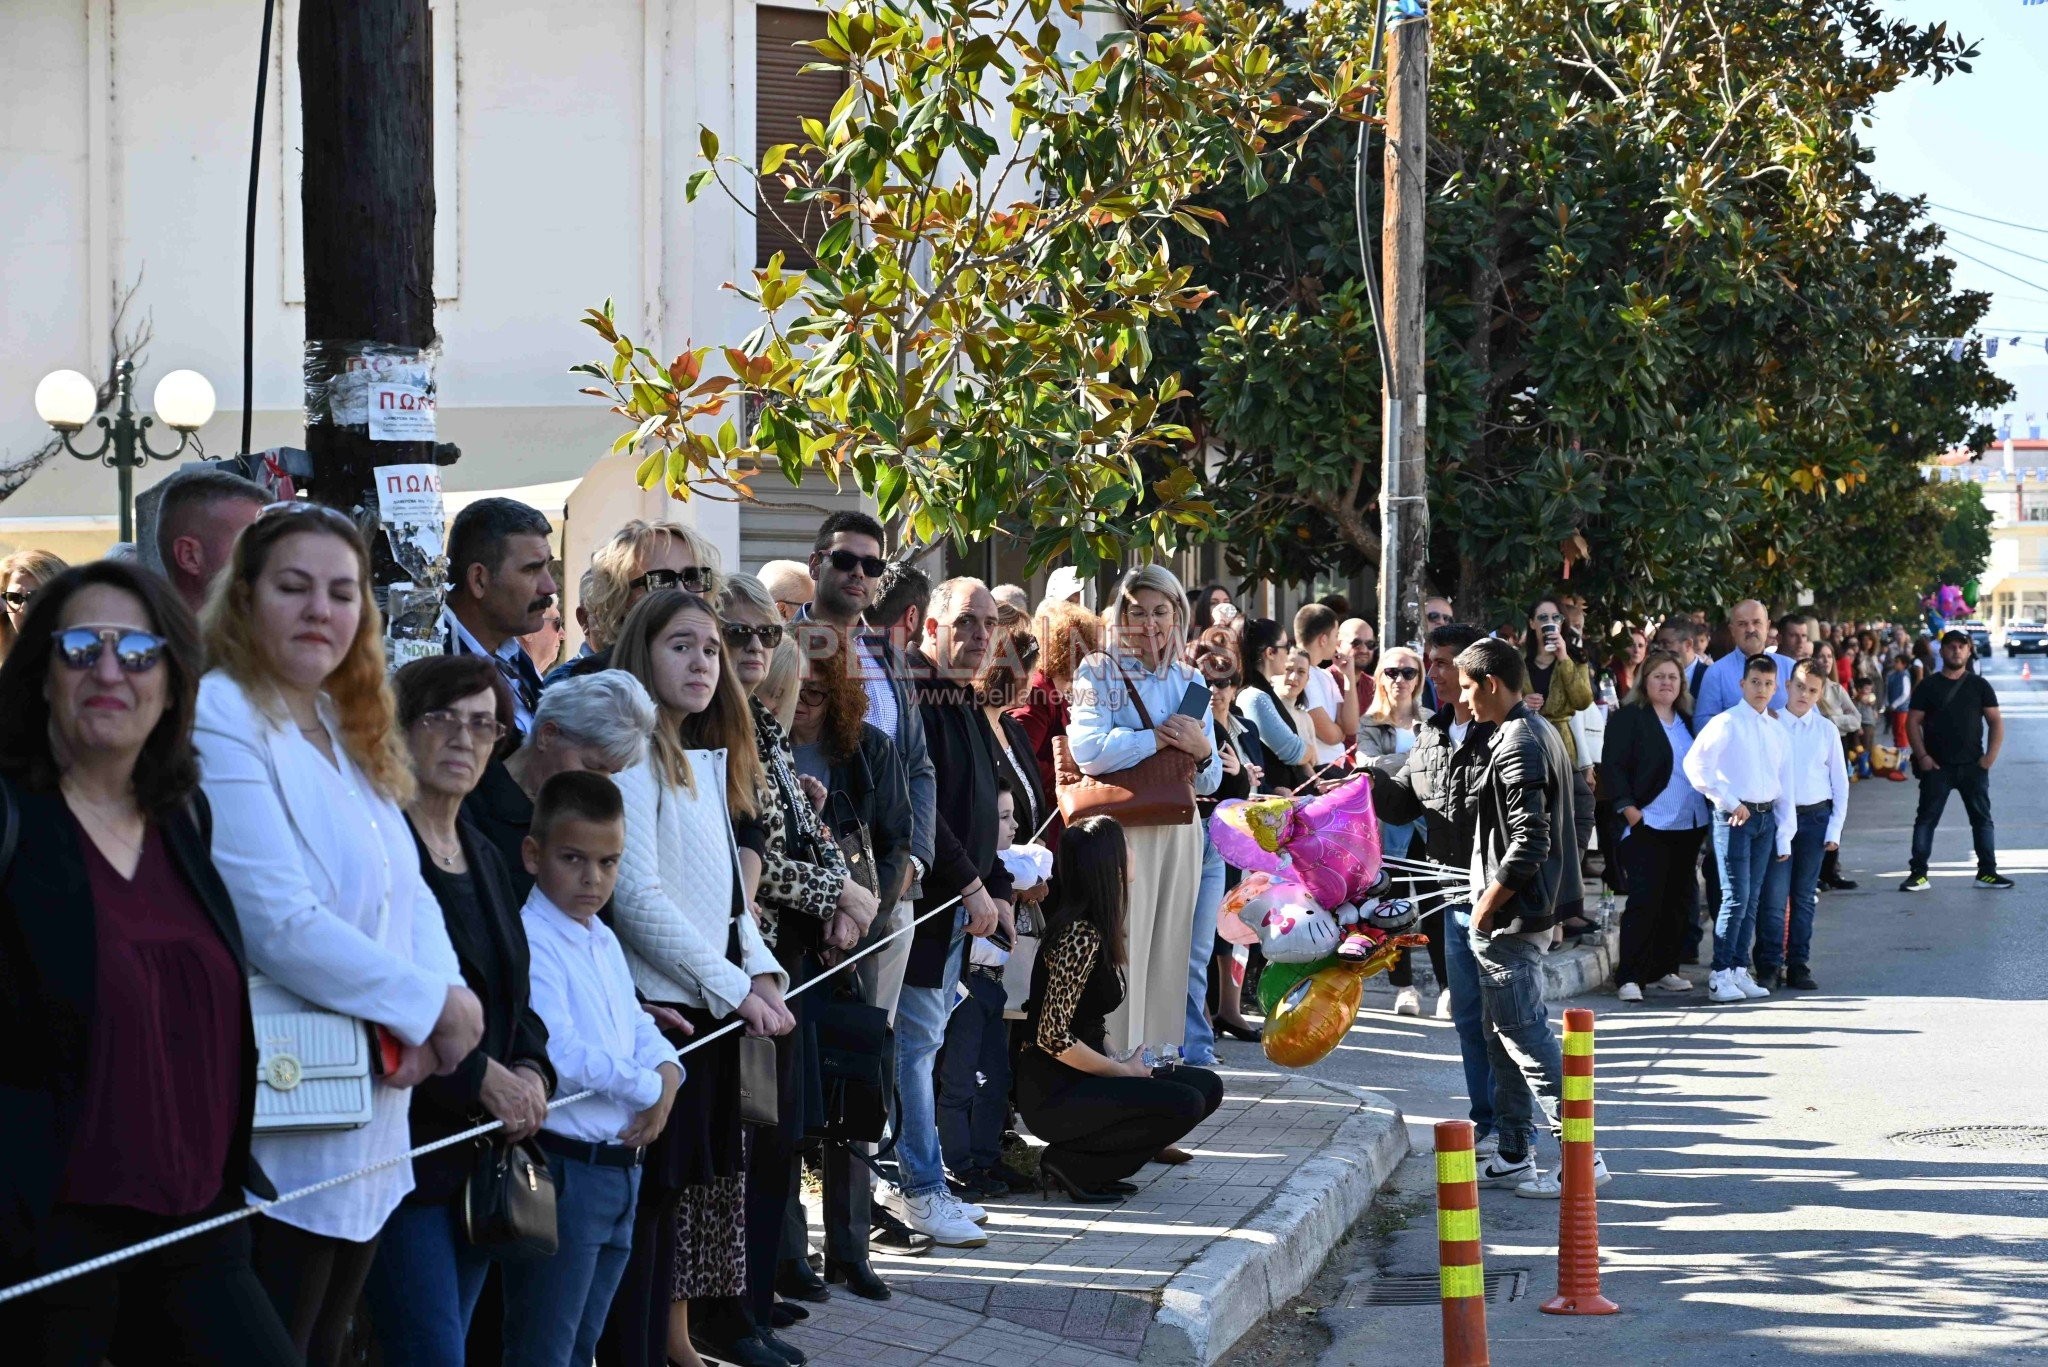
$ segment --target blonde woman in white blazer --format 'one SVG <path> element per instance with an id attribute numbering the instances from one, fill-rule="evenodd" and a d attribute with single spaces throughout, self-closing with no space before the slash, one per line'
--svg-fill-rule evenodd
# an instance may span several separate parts
<path id="1" fill-rule="evenodd" d="M 677 588 L 643 598 L 622 623 L 611 662 L 643 683 L 658 708 L 648 759 L 616 776 L 626 809 L 627 841 L 612 905 L 612 924 L 643 997 L 675 1008 L 701 1037 L 738 1017 L 750 1036 L 785 1034 L 796 1024 L 782 997 L 788 981 L 750 913 L 741 879 L 734 825 L 752 829 L 761 768 L 747 702 L 726 655 L 720 621 L 707 601 Z M 745 1309 L 744 1173 L 736 1033 L 690 1053 L 669 1125 L 647 1154 L 631 1257 L 608 1326 L 625 1362 L 697 1363 L 691 1334 L 714 1349 L 731 1349 L 756 1331 Z"/>
<path id="2" fill-rule="evenodd" d="M 481 1007 L 465 985 L 437 905 L 421 877 L 400 802 L 412 791 L 409 764 L 397 734 L 364 544 L 344 515 L 314 504 L 274 506 L 242 533 L 205 613 L 206 645 L 213 668 L 200 685 L 195 740 L 214 817 L 213 858 L 235 904 L 251 967 L 311 1003 L 383 1026 L 403 1044 L 399 1067 L 375 1089 L 372 1120 L 360 1129 L 258 1137 L 252 1150 L 282 1192 L 402 1155 L 409 1146 L 409 1088 L 432 1073 L 452 1071 L 481 1038 Z M 254 1264 L 297 1346 L 315 1367 L 340 1361 L 345 1331 L 386 1219 L 413 1184 L 410 1165 L 401 1163 L 283 1207 L 255 1220 Z"/>

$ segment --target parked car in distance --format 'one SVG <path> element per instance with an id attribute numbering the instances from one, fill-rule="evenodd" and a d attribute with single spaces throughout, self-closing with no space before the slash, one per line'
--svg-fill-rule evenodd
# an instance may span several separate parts
<path id="1" fill-rule="evenodd" d="M 2024 653 L 2048 653 L 2048 625 L 2031 621 L 2012 621 L 2007 623 L 2004 632 L 2005 653 L 2009 658 Z"/>

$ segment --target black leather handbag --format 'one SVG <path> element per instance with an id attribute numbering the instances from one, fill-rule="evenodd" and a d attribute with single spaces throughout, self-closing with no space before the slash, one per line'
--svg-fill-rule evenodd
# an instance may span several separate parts
<path id="1" fill-rule="evenodd" d="M 812 1136 L 840 1143 L 879 1143 L 893 1107 L 894 1039 L 887 1012 L 848 993 L 834 993 L 814 1011 L 825 1105 L 822 1120 L 811 1127 Z"/>
<path id="2" fill-rule="evenodd" d="M 858 883 L 870 893 L 879 896 L 879 870 L 868 831 L 845 792 L 834 791 L 828 803 L 831 819 L 829 823 L 820 822 L 838 847 L 850 873 Z"/>
<path id="3" fill-rule="evenodd" d="M 497 1258 L 512 1262 L 536 1261 L 554 1256 L 558 1247 L 556 1189 L 547 1162 L 527 1144 L 479 1141 L 477 1158 L 465 1186 L 462 1209 L 464 1233 L 469 1243 Z"/>

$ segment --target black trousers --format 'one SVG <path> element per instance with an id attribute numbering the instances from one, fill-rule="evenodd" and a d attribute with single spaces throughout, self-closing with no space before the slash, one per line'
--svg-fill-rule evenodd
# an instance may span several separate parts
<path id="1" fill-rule="evenodd" d="M 0 1306 L 0 1340 L 6 1361 L 31 1367 L 99 1367 L 100 1363 L 213 1366 L 293 1367 L 303 1361 L 251 1265 L 251 1228 L 246 1220 Z M 126 1207 L 58 1206 L 39 1229 L 34 1273 L 53 1271 L 194 1223 L 199 1217 L 162 1217 Z"/>
<path id="2" fill-rule="evenodd" d="M 1645 985 L 1677 971 L 1684 951 L 1687 931 L 1697 919 L 1697 888 L 1695 870 L 1706 827 L 1666 832 L 1638 823 L 1619 842 L 1618 857 L 1625 869 L 1628 891 L 1621 922 L 1617 982 Z"/>
<path id="3" fill-rule="evenodd" d="M 1179 1064 L 1146 1077 L 1102 1077 L 1084 1074 L 1032 1048 L 1024 1051 L 1017 1081 L 1020 1111 L 1032 1132 L 1050 1145 L 1041 1157 L 1082 1189 L 1095 1189 L 1133 1174 L 1162 1149 L 1182 1138 L 1216 1110 L 1223 1097 L 1223 1083 L 1213 1071 Z"/>
<path id="4" fill-rule="evenodd" d="M 375 1255 L 377 1239 L 358 1243 L 313 1233 L 265 1216 L 255 1216 L 252 1236 L 254 1268 L 293 1343 L 310 1367 L 337 1367 L 342 1362 L 352 1322 Z"/>

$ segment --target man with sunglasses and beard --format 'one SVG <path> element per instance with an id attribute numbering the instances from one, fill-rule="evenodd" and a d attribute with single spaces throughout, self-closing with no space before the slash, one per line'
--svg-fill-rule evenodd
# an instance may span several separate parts
<path id="1" fill-rule="evenodd" d="M 486 498 L 466 506 L 453 521 L 448 545 L 448 588 L 442 619 L 444 654 L 492 657 L 514 695 L 516 727 L 522 736 L 529 728 L 541 689 L 541 678 L 519 638 L 539 630 L 558 589 L 552 574 L 551 524 L 538 510 L 508 498 Z"/>

